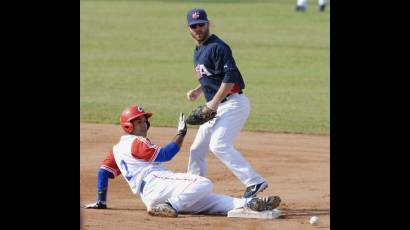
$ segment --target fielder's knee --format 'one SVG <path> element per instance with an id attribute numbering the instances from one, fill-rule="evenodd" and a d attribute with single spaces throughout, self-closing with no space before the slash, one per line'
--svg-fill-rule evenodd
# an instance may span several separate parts
<path id="1" fill-rule="evenodd" d="M 191 146 L 190 151 L 190 158 L 192 159 L 201 160 L 205 160 L 207 156 L 208 152 L 209 151 L 204 151 L 201 149 L 193 147 L 195 148 L 192 148 Z"/>
<path id="2" fill-rule="evenodd" d="M 211 146 L 210 144 L 210 149 L 213 153 L 218 154 L 222 154 L 226 152 L 230 152 L 229 151 L 232 147 L 231 145 L 225 144 L 212 144 Z"/>

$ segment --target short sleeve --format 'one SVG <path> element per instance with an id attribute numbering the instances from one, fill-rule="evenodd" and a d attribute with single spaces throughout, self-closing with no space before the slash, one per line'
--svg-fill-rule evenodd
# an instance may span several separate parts
<path id="1" fill-rule="evenodd" d="M 104 159 L 100 168 L 102 168 L 112 173 L 112 174 L 115 177 L 121 174 L 121 172 L 118 167 L 115 161 L 113 153 L 113 152 L 112 148 L 109 153 L 108 153 L 106 158 Z"/>
<path id="2" fill-rule="evenodd" d="M 139 137 L 137 138 L 136 138 L 132 144 L 132 147 L 131 152 L 134 157 L 141 160 L 144 160 L 148 162 L 152 162 L 156 157 L 157 156 L 160 149 L 160 146 L 151 143 L 149 139 L 147 138 Z"/>
<path id="3" fill-rule="evenodd" d="M 237 71 L 238 69 L 234 60 L 231 49 L 227 46 L 223 45 L 216 45 L 214 49 L 215 66 L 216 74 L 229 72 L 233 71 Z"/>
<path id="4" fill-rule="evenodd" d="M 242 87 L 243 83 L 243 80 L 236 65 L 235 61 L 232 55 L 231 49 L 227 46 L 223 45 L 217 45 L 215 48 L 215 66 L 216 72 L 217 74 L 221 73 L 225 74 L 222 80 L 222 82 L 227 83 L 237 83 L 241 85 Z"/>

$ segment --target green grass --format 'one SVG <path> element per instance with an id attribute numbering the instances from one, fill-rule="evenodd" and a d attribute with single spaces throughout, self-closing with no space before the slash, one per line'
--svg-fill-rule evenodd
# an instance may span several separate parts
<path id="1" fill-rule="evenodd" d="M 152 120 L 153 126 L 176 126 L 179 111 L 190 112 L 195 106 L 204 102 L 203 96 L 198 102 L 188 102 L 185 98 L 186 91 L 199 84 L 194 76 L 192 60 L 194 42 L 186 28 L 185 15 L 188 10 L 194 7 L 205 7 L 211 22 L 211 32 L 216 34 L 231 46 L 234 57 L 246 83 L 245 92 L 251 101 L 251 113 L 243 129 L 258 131 L 300 133 L 329 134 L 329 113 L 330 101 L 329 82 L 330 60 L 330 34 L 329 11 L 322 13 L 317 12 L 315 2 L 310 2 L 308 11 L 304 13 L 294 13 L 294 0 L 262 1 L 224 1 L 80 1 L 80 122 L 105 123 L 113 123 L 118 124 L 120 111 L 127 106 L 134 103 L 141 104 L 148 110 L 154 113 Z"/>

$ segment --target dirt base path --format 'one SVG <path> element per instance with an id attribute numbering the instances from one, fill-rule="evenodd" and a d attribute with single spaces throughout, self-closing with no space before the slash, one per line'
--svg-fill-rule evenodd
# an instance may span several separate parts
<path id="1" fill-rule="evenodd" d="M 241 219 L 218 216 L 192 215 L 181 215 L 177 218 L 162 218 L 149 216 L 144 205 L 139 198 L 135 197 L 122 177 L 110 180 L 107 199 L 109 209 L 103 210 L 91 210 L 81 209 L 82 229 L 92 230 L 107 229 L 119 229 L 123 230 L 134 229 L 243 229 L 310 229 L 314 228 L 309 224 L 309 218 L 314 215 L 319 217 L 320 221 L 319 227 L 323 229 L 330 229 L 330 136 L 277 134 L 252 132 L 242 132 L 234 145 L 244 156 L 258 173 L 268 180 L 269 186 L 261 195 L 278 194 L 282 200 L 280 207 L 284 214 L 283 218 L 272 220 Z M 107 152 L 119 139 L 123 133 L 119 125 L 93 124 L 80 124 L 80 190 L 81 204 L 96 202 L 96 181 L 98 169 Z M 239 197 L 243 194 L 245 188 L 239 181 L 214 155 L 210 154 L 208 161 L 208 178 L 214 182 L 214 192 Z M 179 172 L 186 172 L 190 146 L 196 134 L 197 129 L 189 129 L 180 153 L 170 162 L 165 164 L 169 169 Z M 160 145 L 166 145 L 176 133 L 176 128 L 165 128 L 151 127 L 148 138 L 154 143 Z"/>

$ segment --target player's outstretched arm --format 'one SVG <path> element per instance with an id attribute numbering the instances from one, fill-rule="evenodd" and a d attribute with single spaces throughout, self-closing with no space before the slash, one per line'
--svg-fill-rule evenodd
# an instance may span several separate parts
<path id="1" fill-rule="evenodd" d="M 185 136 L 187 132 L 187 127 L 184 114 L 181 112 L 179 117 L 179 121 L 178 125 L 177 134 L 170 143 L 165 146 L 161 148 L 155 160 L 155 162 L 164 162 L 169 161 L 179 152 L 180 148 L 181 147 Z"/>

